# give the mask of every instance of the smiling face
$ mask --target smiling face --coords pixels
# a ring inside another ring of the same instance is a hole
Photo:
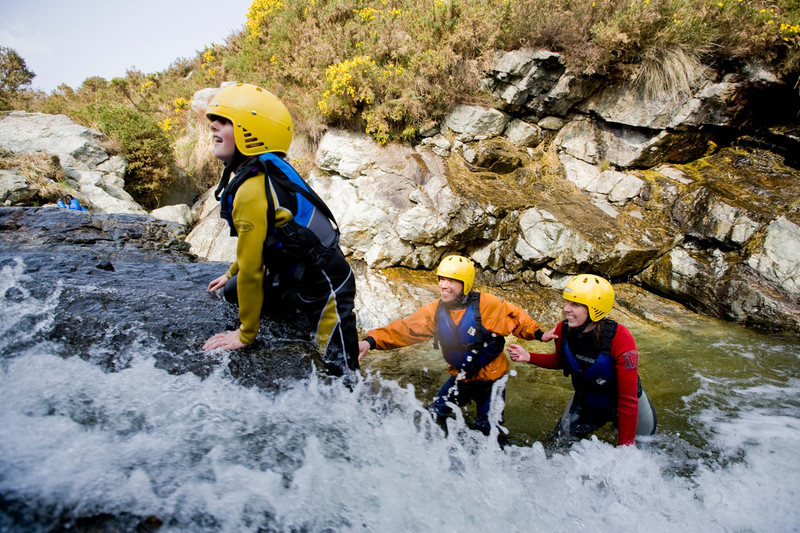
[[[450,303],[454,301],[463,294],[463,283],[460,281],[440,276],[439,279],[438,285],[440,292],[440,298],[442,303]]]
[[[584,324],[588,321],[589,314],[588,313],[588,309],[585,305],[567,300],[564,305],[563,309],[568,326],[572,328],[578,327]]]
[[[232,123],[226,119],[217,116],[210,124],[213,146],[213,152],[214,156],[224,162],[231,163],[236,148],[234,134],[234,128]]]

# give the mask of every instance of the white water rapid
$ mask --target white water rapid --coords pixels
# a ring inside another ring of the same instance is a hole
[[[19,265],[4,265],[0,282],[0,531],[75,530],[83,517],[112,516],[120,530],[136,530],[148,516],[158,531],[523,532],[787,532],[800,530],[800,381],[798,344],[779,340],[762,347],[729,344],[717,346],[743,365],[769,364],[769,372],[743,376],[716,373],[714,366],[693,369],[694,392],[680,395],[673,406],[661,405],[661,434],[634,447],[619,448],[596,439],[582,441],[567,452],[547,455],[541,445],[498,447],[496,440],[467,429],[459,419],[445,438],[411,388],[370,375],[352,390],[311,377],[279,393],[244,387],[230,377],[224,359],[205,380],[191,373],[172,373],[155,367],[153,353],[160,348],[144,336],[122,348],[127,365],[112,373],[91,362],[103,353],[55,354],[55,344],[35,341],[37,333],[48,329],[50,314],[60,295],[57,286],[48,298],[36,299],[21,286]],[[669,419],[683,417],[696,435],[705,435],[702,447],[685,440]],[[665,397],[670,384],[649,383],[651,397]]]

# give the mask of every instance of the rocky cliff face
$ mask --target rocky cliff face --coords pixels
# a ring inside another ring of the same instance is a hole
[[[108,141],[100,132],[74,123],[67,116],[13,111],[0,116],[0,150],[15,154],[42,154],[52,159],[65,177],[61,185],[93,212],[114,213],[147,214],[145,210],[125,190],[124,177],[127,163],[123,157],[110,154],[106,148]],[[35,186],[16,170],[0,169],[0,203],[5,206],[23,205],[35,195]],[[157,210],[153,216],[187,224],[192,222],[188,205],[195,201],[196,189],[193,184],[188,184],[172,194],[164,203],[175,205]]]
[[[800,214],[799,129],[796,122],[780,122],[782,110],[798,108],[798,96],[758,64],[734,73],[700,69],[684,90],[668,94],[645,93],[632,86],[605,87],[601,79],[568,71],[557,54],[529,49],[498,53],[485,85],[497,99],[496,107],[459,106],[418,145],[379,145],[364,135],[332,130],[323,137],[313,156],[317,166],[308,180],[329,203],[342,228],[342,243],[352,259],[363,260],[370,269],[397,267],[431,270],[445,253],[463,252],[481,265],[481,282],[495,287],[513,283],[559,290],[572,274],[595,271],[616,281],[630,280],[699,311],[759,328],[800,331]],[[219,259],[232,257],[233,243],[225,243],[225,228],[211,217],[196,227],[188,239],[196,253]]]
[[[699,311],[761,329],[800,331],[800,170],[800,134],[796,120],[781,121],[799,108],[797,94],[756,64],[735,72],[699,71],[680,92],[656,94],[625,85],[609,87],[595,77],[568,71],[556,53],[529,50],[498,53],[484,83],[497,100],[494,107],[458,106],[417,145],[397,144],[379,145],[365,135],[331,129],[312,150],[306,140],[297,137],[288,157],[316,161],[307,180],[331,206],[342,230],[342,245],[359,273],[359,316],[362,327],[377,326],[414,308],[415,302],[386,306],[395,287],[387,270],[396,267],[431,270],[446,253],[459,252],[470,256],[481,268],[478,282],[497,289],[512,286],[557,293],[571,275],[591,271],[618,281],[631,281]],[[197,220],[187,238],[193,254],[213,261],[230,261],[236,247],[209,191],[195,204],[185,223]],[[199,92],[194,107],[209,101],[214,89]]]

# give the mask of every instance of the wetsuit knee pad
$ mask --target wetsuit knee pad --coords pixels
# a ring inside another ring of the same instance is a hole
[[[647,396],[644,390],[642,390],[642,394],[638,399],[638,409],[636,434],[642,436],[652,435],[656,433],[657,425],[657,419],[654,407]]]

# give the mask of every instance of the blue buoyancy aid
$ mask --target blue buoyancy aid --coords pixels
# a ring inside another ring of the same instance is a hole
[[[434,324],[434,347],[441,345],[444,358],[451,365],[460,370],[464,370],[469,378],[475,374],[483,367],[496,358],[504,350],[505,338],[489,331],[482,326],[480,315],[480,292],[472,291],[467,298],[467,305],[464,313],[458,324],[454,323],[446,306],[439,302],[435,313]]]
[[[89,211],[79,203],[78,199],[70,195],[65,195],[57,200],[56,204],[58,207],[72,209],[70,210],[85,211]]]
[[[292,270],[294,278],[300,279],[308,266],[322,268],[338,246],[339,231],[333,215],[327,206],[299,175],[291,165],[275,154],[264,153],[245,164],[238,170],[233,180],[227,181],[230,173],[227,169],[215,193],[220,202],[220,216],[228,222],[232,237],[237,235],[232,216],[234,198],[238,189],[245,180],[263,174],[267,193],[267,236],[264,246],[264,263],[267,268],[282,271]],[[279,206],[292,212],[292,219],[278,228],[275,223],[276,210]],[[283,197],[287,205],[276,206],[272,193],[273,189],[280,202]]]
[[[617,329],[617,323],[607,318],[603,323],[600,349],[598,355],[586,354],[576,354],[569,345],[569,327],[565,320],[562,324],[561,335],[561,359],[565,375],[571,376],[574,390],[583,398],[583,402],[591,408],[600,409],[615,409],[617,402],[617,383],[615,363],[611,354],[611,345]]]

